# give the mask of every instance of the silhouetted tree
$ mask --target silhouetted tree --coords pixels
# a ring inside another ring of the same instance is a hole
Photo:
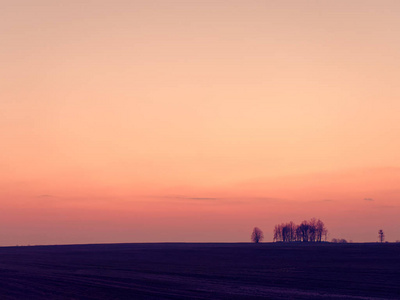
[[[296,241],[302,241],[302,235],[300,226],[296,226]]]
[[[283,223],[279,225],[275,225],[274,230],[274,236],[273,240],[276,242],[291,242],[295,241],[312,242],[321,242],[323,235],[326,241],[328,232],[323,222],[318,219],[314,218],[309,221],[304,221],[298,226],[291,222],[287,223]]]
[[[273,239],[275,242],[282,241],[282,234],[281,225],[275,225],[274,230],[274,237]]]
[[[264,236],[262,230],[257,227],[256,226],[253,230],[252,235],[251,233],[251,238],[252,242],[257,243],[258,243],[263,240]]]
[[[345,239],[339,239],[333,238],[331,241],[331,243],[347,243],[347,240]]]
[[[327,239],[328,231],[325,226],[323,222],[322,221],[318,219],[316,222],[316,240],[317,242],[321,242],[323,237],[325,238],[325,242]]]
[[[308,242],[309,240],[309,225],[307,221],[303,221],[299,226],[301,236],[301,240],[304,242]]]
[[[313,218],[308,222],[309,230],[309,241],[311,242],[315,242],[317,238],[317,220],[314,218]]]
[[[379,230],[378,234],[379,238],[379,240],[382,244],[383,243],[385,235],[384,234],[383,230],[381,230],[383,229]]]
[[[286,224],[286,225],[288,232],[288,241],[290,241],[291,242],[296,240],[296,229],[297,227],[292,221]]]
[[[284,224],[285,223],[283,223],[279,225],[275,225],[274,230],[274,241],[292,242],[296,240],[296,232],[297,226],[292,222]]]

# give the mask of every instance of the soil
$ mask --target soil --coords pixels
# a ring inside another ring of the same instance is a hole
[[[320,243],[266,243],[258,244],[238,243],[234,244],[169,243],[165,244],[117,244],[5,247],[0,248],[0,299],[200,299],[400,299],[400,244],[342,244]]]

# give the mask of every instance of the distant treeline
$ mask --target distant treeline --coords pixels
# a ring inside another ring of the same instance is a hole
[[[328,231],[324,224],[320,219],[313,218],[308,221],[304,221],[299,225],[297,225],[292,222],[287,223],[283,223],[279,225],[275,225],[274,232],[274,242],[321,242],[322,239],[327,240]]]
[[[339,239],[333,238],[331,241],[331,243],[347,243],[347,240],[345,239]],[[352,242],[351,240],[350,242]]]

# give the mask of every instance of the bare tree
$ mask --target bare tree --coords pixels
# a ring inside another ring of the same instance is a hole
[[[288,222],[290,223],[283,223],[279,225],[275,225],[274,230],[274,241],[279,242],[277,241],[287,242],[291,242],[296,241],[296,236],[297,236],[296,232],[297,226],[292,222]]]
[[[322,221],[313,217],[310,221],[304,221],[299,225],[297,225],[292,222],[275,225],[274,230],[274,236],[273,240],[276,242],[292,242],[296,241],[309,242],[321,242],[323,237],[327,240],[328,231]]]
[[[383,230],[381,230],[383,229],[379,230],[378,235],[380,243],[383,243],[385,236]]]
[[[302,232],[300,226],[297,226],[296,229],[296,241],[302,241]]]
[[[275,242],[282,241],[282,232],[281,225],[275,225],[274,232],[274,240]]]
[[[316,218],[312,218],[308,223],[309,227],[309,240],[310,242],[314,242],[317,241],[317,222]]]
[[[323,235],[326,241],[328,233],[328,232],[323,222],[319,219],[318,219],[316,223],[316,240],[317,242],[321,242],[322,240]]]
[[[288,237],[290,242],[292,242],[296,240],[296,229],[297,227],[292,221],[286,224],[287,228],[288,226],[289,235]]]
[[[251,238],[252,242],[257,243],[258,243],[263,240],[264,236],[262,230],[257,227],[256,226],[253,230],[252,235],[251,233]]]
[[[282,231],[282,240],[283,242],[287,242],[288,240],[289,231],[286,225],[284,224],[281,225]]]
[[[309,229],[310,227],[307,221],[303,221],[299,226],[300,231],[301,235],[301,240],[304,242],[308,242],[309,240]]]

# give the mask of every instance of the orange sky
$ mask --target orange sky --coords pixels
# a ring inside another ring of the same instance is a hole
[[[378,229],[383,229],[389,241],[400,240],[400,124],[399,120],[400,106],[400,1],[300,1],[169,1],[104,1],[0,0],[0,133],[1,139],[0,170],[0,245],[115,242],[200,241],[248,241],[252,228],[257,226],[264,230],[267,240],[272,240],[273,224],[292,220],[297,223],[312,217],[321,218],[330,230],[330,238],[344,238],[355,241],[376,241]]]

